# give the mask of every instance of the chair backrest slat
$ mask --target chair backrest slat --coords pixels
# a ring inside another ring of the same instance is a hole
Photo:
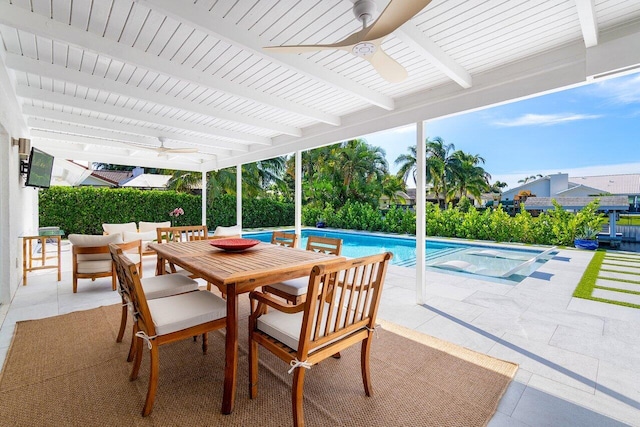
[[[310,276],[303,318],[303,325],[299,342],[298,357],[306,357],[309,351],[365,327],[373,328],[380,300],[382,287],[388,263],[391,257],[390,253],[383,254],[345,261],[331,266],[316,266]]]
[[[185,241],[206,240],[208,237],[207,225],[194,225],[192,226],[160,227],[156,229],[157,235],[157,243],[181,242]]]
[[[342,244],[342,239],[325,237],[310,235],[307,241],[306,250],[335,255],[339,256],[341,254]]]
[[[271,239],[271,244],[294,248],[297,246],[297,241],[298,237],[297,234],[278,231],[273,231]]]

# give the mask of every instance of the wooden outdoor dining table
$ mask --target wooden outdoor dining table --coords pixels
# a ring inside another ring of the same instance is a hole
[[[225,375],[222,408],[222,414],[230,414],[233,410],[236,392],[238,353],[238,295],[252,291],[258,287],[279,282],[285,280],[309,275],[314,265],[341,262],[346,258],[309,251],[262,243],[242,252],[226,252],[210,245],[208,240],[181,242],[149,245],[158,255],[159,274],[164,274],[166,261],[179,266],[216,286],[226,295],[227,307],[225,353]]]

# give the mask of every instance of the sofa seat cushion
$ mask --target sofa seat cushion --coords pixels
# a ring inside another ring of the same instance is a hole
[[[156,239],[156,228],[162,228],[171,227],[171,221],[161,222],[149,222],[139,221],[139,232],[142,233],[149,232],[153,232],[154,237],[150,240]]]
[[[111,256],[108,249],[108,245],[112,243],[116,244],[123,243],[121,233],[109,235],[93,235],[71,234],[68,237],[69,242],[74,246],[83,247],[106,247],[105,253],[93,254],[78,254],[78,261],[99,260],[111,260]]]
[[[137,227],[135,222],[129,222],[131,223],[108,224],[106,223],[102,225],[104,232],[108,235],[116,234],[120,233],[124,240],[124,232],[137,232]]]
[[[148,304],[157,334],[164,335],[204,323],[224,318],[226,315],[226,301],[208,291],[197,291],[168,297],[149,300]]]
[[[94,260],[78,261],[76,272],[81,274],[112,273],[112,263],[111,259],[107,260]]]
[[[147,299],[150,300],[189,292],[198,290],[199,282],[180,274],[168,274],[141,279],[143,290]]]
[[[268,313],[258,317],[256,327],[261,331],[281,342],[292,349],[297,350],[302,326],[303,316],[303,312],[290,314],[279,311],[275,309],[269,309]],[[334,309],[332,316],[331,325],[334,325],[338,310]],[[315,351],[335,341],[332,340],[312,350],[311,352]],[[326,319],[322,319],[320,331],[324,331],[326,323]],[[343,310],[340,324],[342,324],[346,316],[347,310]],[[329,304],[325,303],[323,314],[325,316],[329,308]]]
[[[228,227],[221,226],[217,226],[212,236],[218,238],[229,237],[241,237],[242,230],[240,226],[236,225]]]
[[[292,279],[281,282],[275,284],[269,285],[270,287],[281,291],[294,296],[300,296],[306,294],[308,286],[309,281],[309,277],[302,277],[300,278]]]
[[[144,252],[149,251],[148,244],[153,243],[157,240],[157,235],[156,231],[148,231],[146,232],[125,232],[123,238],[124,242],[129,242],[137,240],[141,240],[142,250]]]

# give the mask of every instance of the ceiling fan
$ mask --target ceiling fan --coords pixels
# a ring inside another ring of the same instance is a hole
[[[155,147],[144,145],[139,145],[135,144],[136,147],[155,151],[158,153],[158,157],[165,156],[169,154],[178,153],[195,153],[199,152],[197,148],[169,148],[164,146],[166,139],[165,137],[157,137],[160,143],[160,147]],[[134,145],[133,143],[129,145]]]
[[[382,50],[380,46],[384,38],[397,29],[427,6],[432,0],[391,0],[375,22],[368,26],[367,25],[375,12],[375,0],[355,0],[353,7],[353,12],[358,20],[362,22],[363,28],[359,31],[350,35],[341,41],[332,44],[310,45],[270,46],[263,48],[272,52],[288,53],[300,53],[331,49],[347,51],[370,62],[381,77],[390,82],[395,83],[406,79],[407,75],[406,69]]]

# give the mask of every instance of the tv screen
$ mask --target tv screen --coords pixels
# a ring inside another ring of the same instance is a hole
[[[33,187],[49,188],[50,184],[52,171],[53,167],[54,157],[46,153],[35,148],[32,148],[29,159],[27,175],[25,185]]]

